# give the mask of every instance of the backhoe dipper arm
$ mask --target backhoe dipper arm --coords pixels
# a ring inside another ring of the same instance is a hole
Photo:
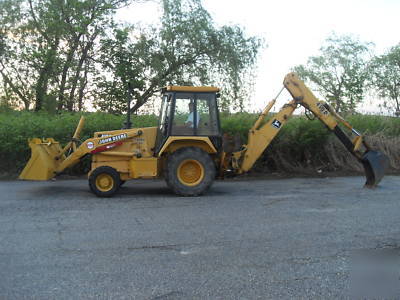
[[[346,121],[339,115],[334,110],[328,103],[318,100],[311,91],[295,73],[289,73],[284,80],[284,85],[296,102],[310,111],[323,123],[324,123],[329,130],[334,132],[339,139],[350,152],[361,160],[361,156],[358,152],[361,146],[363,140],[361,134],[357,131]],[[339,126],[338,122],[342,123],[346,127],[352,131],[357,137],[352,141],[343,131]],[[364,143],[363,143],[366,147],[368,146]]]
[[[318,100],[299,77],[294,73],[289,73],[284,80],[284,86],[294,98],[289,103],[285,104],[279,112],[272,117],[269,121],[262,125],[262,122],[274,104],[275,100],[271,101],[264,110],[255,124],[249,131],[248,142],[240,151],[233,152],[231,156],[231,167],[239,174],[246,172],[250,169],[275,137],[283,126],[299,105],[304,107],[313,113],[315,117],[325,124],[328,129],[333,132],[345,146],[359,161],[363,163],[366,173],[367,179],[366,186],[375,186],[383,176],[387,165],[387,158],[382,152],[371,151],[363,139],[362,135],[354,129],[351,125],[335,112],[333,108],[328,103]],[[339,122],[346,127],[356,136],[352,140],[339,126]],[[366,150],[363,154],[360,150],[363,144]]]

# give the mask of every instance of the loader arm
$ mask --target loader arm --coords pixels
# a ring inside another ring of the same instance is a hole
[[[20,179],[29,180],[48,180],[59,174],[67,168],[72,166],[79,162],[85,155],[108,151],[122,144],[124,140],[141,135],[142,131],[139,129],[131,129],[107,136],[98,137],[87,139],[78,146],[79,135],[84,125],[84,118],[82,117],[70,142],[64,148],[60,148],[60,144],[51,138],[42,140],[37,138],[29,140],[29,145],[31,149],[31,157],[27,164],[19,176]],[[121,155],[125,154],[121,152],[117,152]],[[111,155],[113,152],[107,152]],[[133,155],[131,152],[129,155]]]
[[[55,171],[56,174],[60,173],[67,168],[72,166],[79,162],[81,158],[88,154],[93,154],[101,152],[108,151],[122,144],[124,140],[141,135],[141,130],[135,130],[131,129],[124,133],[120,133],[106,137],[92,138],[86,140],[59,164]],[[55,158],[58,159],[58,157]]]
[[[350,152],[363,164],[367,179],[366,186],[371,187],[376,186],[383,176],[388,165],[388,159],[383,153],[371,150],[359,132],[354,129],[351,125],[335,112],[333,108],[327,103],[317,99],[311,91],[295,73],[289,73],[284,80],[284,88],[286,88],[293,98],[290,102],[284,105],[280,111],[264,124],[261,124],[275,103],[275,99],[271,101],[264,110],[254,125],[249,132],[247,145],[243,145],[242,150],[231,153],[231,167],[239,174],[249,171],[257,160],[286,123],[297,107],[302,106],[308,110],[325,125],[331,131],[336,135],[346,148]],[[339,123],[340,123],[349,129],[355,137],[352,139],[340,128]]]

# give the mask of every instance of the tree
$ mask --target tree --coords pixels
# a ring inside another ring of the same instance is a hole
[[[144,28],[132,27],[116,28],[112,35],[102,40],[101,55],[101,66],[106,72],[98,77],[96,90],[98,94],[96,103],[98,107],[110,111],[119,112],[126,111],[126,100],[130,98],[135,99],[131,111],[135,112],[151,99],[154,94],[162,87],[169,84],[192,85],[200,85],[213,84],[224,87],[228,93],[223,94],[222,103],[225,108],[234,108],[243,109],[245,96],[243,91],[248,92],[249,86],[246,81],[254,66],[261,43],[257,37],[246,37],[242,29],[237,26],[224,26],[218,29],[214,24],[212,18],[202,6],[200,0],[162,0],[163,13],[160,27]],[[231,98],[232,94],[241,97]]]
[[[315,87],[338,112],[354,112],[357,106],[363,99],[365,83],[368,77],[366,70],[367,60],[371,43],[360,42],[359,40],[347,35],[339,36],[334,34],[327,38],[324,45],[320,49],[320,55],[309,57],[306,65],[295,66],[294,71],[298,73],[300,77]]]
[[[32,97],[32,91],[31,87],[33,83],[33,76],[25,77],[29,71],[29,62],[25,60],[19,60],[19,56],[24,53],[28,43],[20,42],[26,34],[26,30],[21,25],[25,19],[25,14],[21,8],[24,0],[9,1],[5,0],[0,2],[0,49],[0,74],[2,81],[2,89],[4,101],[8,102],[8,105],[23,105],[24,109],[29,109]]]
[[[371,75],[370,85],[376,89],[379,96],[383,97],[385,99],[383,105],[386,108],[394,112],[398,116],[400,116],[400,44],[394,47],[393,47],[385,54],[373,58],[368,69]]]
[[[115,10],[130,3],[142,0],[0,0],[0,93],[2,102],[7,101],[16,106],[37,110],[81,110],[85,101],[98,97],[96,104],[102,109],[115,112],[126,112],[126,99],[136,99],[131,111],[136,111],[151,99],[159,88],[169,83],[180,84],[216,84],[231,92],[223,94],[221,102],[225,108],[234,106],[238,109],[242,109],[260,44],[259,38],[246,37],[241,28],[234,26],[215,27],[210,16],[201,5],[201,0],[162,0],[164,14],[159,27],[142,28],[130,26],[124,27],[115,23],[114,14]]]
[[[2,0],[0,4],[0,35],[1,39],[0,62],[0,73],[3,83],[3,93],[8,93],[23,103],[25,108],[29,109],[34,98],[35,110],[48,109],[64,109],[73,110],[75,105],[81,110],[84,94],[84,90],[87,86],[88,72],[91,71],[89,57],[94,48],[100,34],[106,30],[112,22],[112,16],[116,9],[131,2],[132,0]]]

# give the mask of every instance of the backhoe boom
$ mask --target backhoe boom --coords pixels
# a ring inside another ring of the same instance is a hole
[[[289,73],[284,80],[284,86],[294,99],[283,106],[281,110],[262,126],[262,122],[274,104],[275,100],[271,101],[264,110],[255,124],[249,131],[248,142],[240,151],[233,152],[231,156],[231,166],[237,174],[240,174],[249,171],[257,160],[286,123],[297,107],[302,106],[308,110],[325,125],[328,129],[334,133],[344,145],[364,166],[367,179],[366,186],[371,187],[376,186],[384,175],[385,170],[388,165],[388,159],[383,153],[371,150],[364,140],[362,135],[340,116],[334,110],[328,103],[317,99],[311,91],[295,73]],[[340,128],[339,122],[347,128],[356,136],[352,139]],[[361,151],[364,146],[364,151]]]

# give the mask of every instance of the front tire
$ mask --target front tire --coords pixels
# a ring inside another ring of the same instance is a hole
[[[165,172],[166,183],[176,194],[184,196],[197,196],[202,194],[209,189],[215,179],[216,173],[215,165],[209,154],[199,148],[193,147],[186,147],[177,150],[168,157]]]
[[[114,168],[107,166],[103,166],[95,169],[91,174],[89,178],[89,186],[92,192],[99,197],[110,197],[114,195],[118,190],[121,184],[120,176],[118,172]]]

